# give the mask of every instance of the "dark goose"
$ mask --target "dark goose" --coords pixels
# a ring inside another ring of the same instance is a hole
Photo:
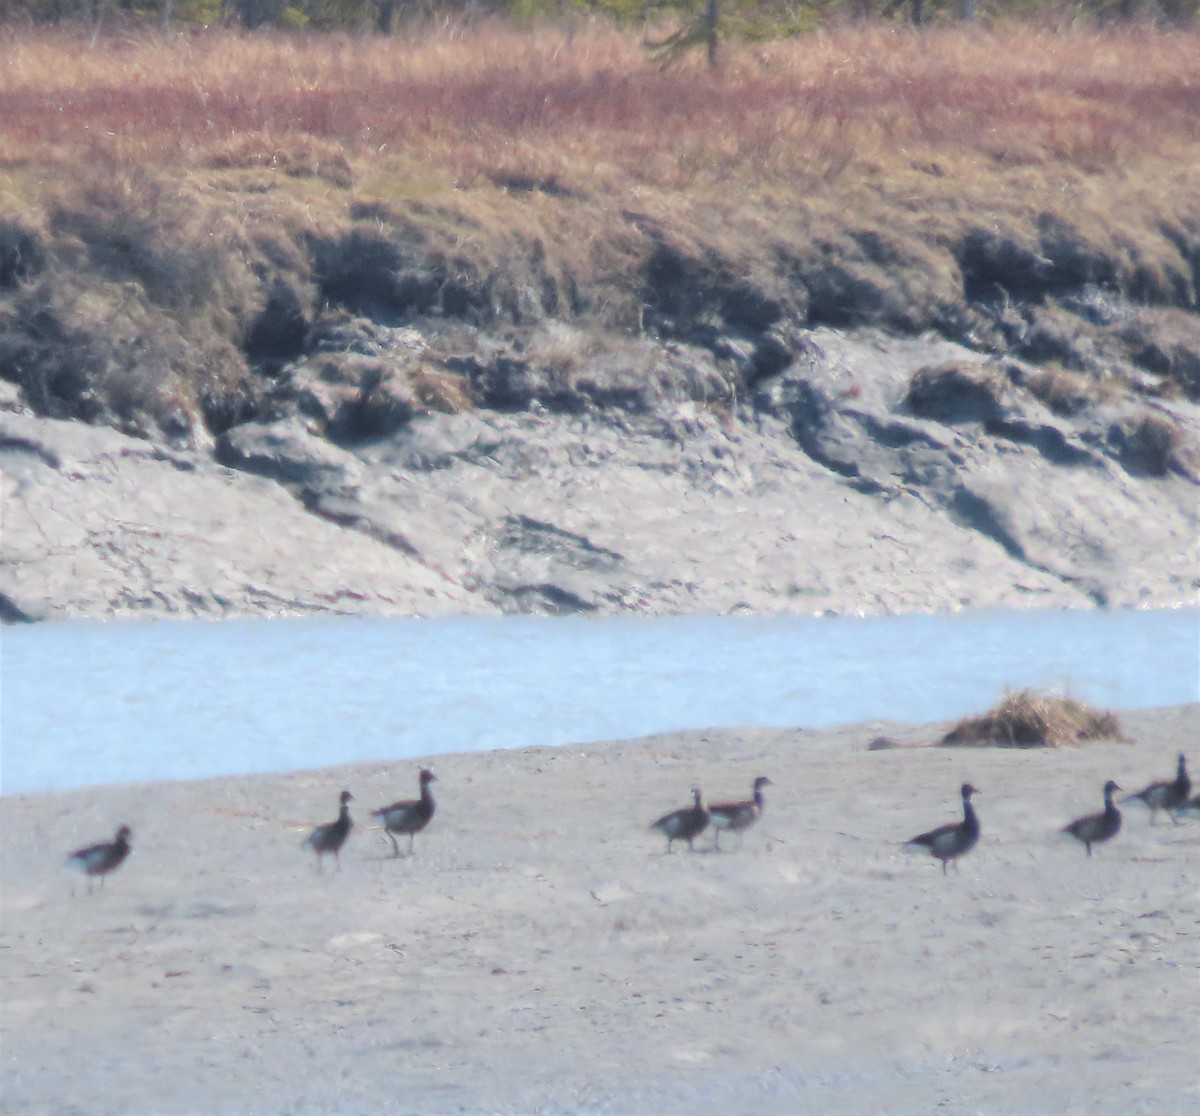
[[[88,890],[90,895],[92,889],[92,879],[98,877],[103,889],[105,876],[123,863],[131,850],[130,839],[132,832],[128,826],[123,825],[117,830],[114,841],[99,843],[79,849],[70,855],[66,862],[68,866],[84,872],[88,878]]]
[[[739,847],[745,831],[754,825],[762,816],[765,806],[763,788],[774,784],[768,777],[760,776],[754,780],[752,797],[747,800],[726,802],[708,806],[710,822],[714,830],[714,838],[715,848],[720,849],[719,841],[720,833],[725,829],[739,834]]]
[[[372,817],[380,818],[393,845],[395,856],[401,856],[394,834],[407,834],[409,838],[409,855],[413,854],[413,840],[415,835],[426,827],[434,815],[436,804],[430,790],[430,784],[438,779],[431,770],[423,769],[419,774],[420,795],[418,799],[397,802],[372,812]]]
[[[1063,828],[1063,832],[1070,834],[1085,845],[1089,858],[1092,854],[1092,844],[1106,841],[1116,836],[1121,829],[1122,815],[1113,802],[1113,793],[1121,788],[1113,781],[1109,779],[1103,787],[1104,809],[1101,813],[1092,814],[1076,819]]]
[[[1185,755],[1179,754],[1177,764],[1177,772],[1174,781],[1163,781],[1152,783],[1141,791],[1127,796],[1122,801],[1126,803],[1137,800],[1145,803],[1151,811],[1151,825],[1156,824],[1157,811],[1165,810],[1174,822],[1178,823],[1177,811],[1186,804],[1191,790],[1191,781],[1187,773]]]
[[[334,855],[337,868],[340,872],[340,850],[344,844],[353,825],[348,804],[354,797],[349,791],[342,791],[340,797],[340,812],[336,821],[315,828],[303,842],[301,847],[311,847],[316,854],[318,872],[322,871],[322,857],[329,852]]]
[[[947,824],[911,839],[905,844],[926,847],[932,856],[941,861],[944,876],[948,860],[955,860],[972,849],[977,842],[980,834],[980,825],[970,797],[981,792],[968,783],[963,783],[961,793],[964,817],[962,822]]]
[[[689,849],[693,849],[693,840],[709,825],[710,815],[704,803],[700,788],[693,788],[694,806],[679,809],[665,815],[653,823],[649,828],[659,830],[667,836],[667,852],[672,851],[674,839],[682,839],[688,841]]]

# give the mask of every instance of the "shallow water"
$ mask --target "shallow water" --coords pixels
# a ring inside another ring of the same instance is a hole
[[[605,740],[687,728],[784,725],[813,727],[875,719],[926,722],[983,711],[1008,688],[1055,689],[1119,710],[1200,701],[1200,610],[1154,612],[993,612],[877,618],[455,619],[437,621],[378,619],[48,624],[4,630],[0,638],[0,792],[11,794],[135,780],[179,779],[518,746]]]

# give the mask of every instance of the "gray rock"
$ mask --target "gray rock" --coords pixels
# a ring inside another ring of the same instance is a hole
[[[100,427],[0,413],[0,458],[4,519],[0,572],[0,620],[79,617],[276,615],[317,613],[430,615],[492,608],[488,602],[399,549],[310,513],[288,490],[272,480],[220,466],[205,455],[171,451]]]
[[[862,489],[886,496],[901,489],[916,495],[929,510],[996,544],[1014,561],[1056,578],[1100,603],[1116,605],[1193,600],[1196,588],[1197,500],[1187,463],[1198,426],[1196,407],[1177,403],[1171,417],[1146,418],[1142,409],[1127,403],[1117,419],[1100,405],[1069,418],[1050,412],[1005,369],[960,350],[952,359],[910,372],[911,342],[875,337],[872,344],[888,353],[883,362],[870,366],[866,335],[854,339],[817,332],[827,358],[817,365],[793,366],[756,397],[760,408],[787,421],[799,445],[815,459]]]
[[[1052,412],[1029,391],[1026,365],[991,361],[946,341],[773,326],[774,340],[750,346],[734,339],[714,352],[642,340],[589,338],[544,323],[522,338],[484,344],[480,360],[495,376],[508,360],[513,382],[493,386],[514,408],[416,412],[385,436],[338,446],[300,417],[234,427],[222,434],[213,456],[173,450],[107,430],[0,411],[5,527],[0,565],[0,619],[148,614],[544,612],[880,613],[984,607],[1171,606],[1197,598],[1200,518],[1193,464],[1200,411],[1192,402],[1081,401],[1069,414]],[[405,367],[413,352],[350,329],[383,374]],[[1165,468],[1135,427],[1149,409],[1170,437]],[[553,408],[542,398],[552,381],[573,394],[571,404]]]
[[[296,490],[306,499],[327,494],[344,496],[355,492],[362,485],[362,469],[357,458],[322,438],[313,435],[299,419],[286,419],[270,423],[249,423],[231,428],[217,440],[215,455],[218,462],[240,471],[270,478]]]

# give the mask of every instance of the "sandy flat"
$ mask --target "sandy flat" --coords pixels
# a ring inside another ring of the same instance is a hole
[[[1150,827],[1145,810],[1127,806],[1124,832],[1090,859],[1056,828],[1097,807],[1107,777],[1132,790],[1171,774],[1180,749],[1200,768],[1200,705],[1124,715],[1133,742],[1034,752],[866,747],[881,732],[911,746],[932,740],[939,726],[862,725],[833,730],[723,730],[573,747],[437,757],[439,812],[411,859],[394,859],[382,833],[368,826],[369,808],[415,793],[418,764],[375,764],[248,778],[123,786],[1,799],[2,867],[0,1110],[17,1113],[689,1113],[1165,1113],[1200,1108],[1200,820]],[[755,774],[770,775],[766,816],[738,850],[665,853],[648,823],[702,785],[710,799],[745,797]],[[977,784],[984,837],[957,874],[899,847],[905,838],[959,815],[957,787],[966,778]],[[108,837],[122,821],[134,827],[134,853],[101,893],[62,865],[72,848]],[[337,873],[318,874],[300,843],[309,825],[333,819],[341,788],[354,792],[357,823]]]

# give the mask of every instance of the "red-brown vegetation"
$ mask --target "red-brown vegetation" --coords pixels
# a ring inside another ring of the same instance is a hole
[[[555,29],[526,32],[492,24],[479,30],[401,38],[210,34],[100,41],[92,50],[76,34],[22,31],[0,45],[0,138],[11,165],[103,158],[140,166],[229,166],[238,151],[248,165],[291,169],[313,163],[312,147],[374,166],[422,165],[457,185],[507,172],[587,190],[635,183],[672,188],[730,180],[762,186],[834,178],[852,168],[870,173],[881,159],[935,178],[963,170],[973,160],[984,178],[1004,168],[1058,166],[1089,174],[1117,171],[1127,159],[1180,157],[1200,140],[1200,34],[1137,32],[1054,34],[1043,31],[952,29],[920,34],[892,27],[841,30],[732,52],[716,77],[699,65],[663,71],[648,64],[638,38],[598,27],[566,38]]]

